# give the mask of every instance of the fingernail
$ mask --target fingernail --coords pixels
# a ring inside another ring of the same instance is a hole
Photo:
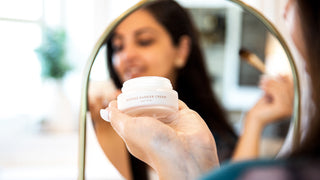
[[[108,122],[110,122],[109,118],[108,117],[108,111],[104,109],[101,109],[100,111],[100,115],[102,119]]]

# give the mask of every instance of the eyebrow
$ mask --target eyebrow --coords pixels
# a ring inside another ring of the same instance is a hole
[[[149,32],[153,34],[157,34],[157,32],[154,28],[148,27],[145,27],[141,28],[135,31],[134,34],[136,36],[138,36],[145,33],[149,33]],[[114,32],[114,34],[112,38],[113,39],[120,39],[120,40],[122,39],[122,35],[117,33],[118,32]]]
[[[138,36],[144,33],[149,33],[149,32],[153,34],[157,34],[157,31],[153,28],[149,27],[146,27],[138,29],[135,33],[136,36]]]

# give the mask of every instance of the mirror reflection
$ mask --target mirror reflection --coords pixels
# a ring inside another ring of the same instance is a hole
[[[179,95],[179,99],[183,101],[192,109],[199,113],[204,120],[214,136],[216,143],[220,162],[231,160],[234,156],[241,157],[241,149],[235,152],[239,137],[243,130],[244,124],[243,120],[249,110],[254,106],[261,96],[266,96],[265,90],[269,84],[286,84],[279,87],[288,88],[288,101],[292,107],[293,97],[292,77],[290,67],[285,53],[278,41],[265,27],[265,25],[254,16],[233,3],[225,2],[217,7],[195,8],[181,5],[174,1],[157,1],[135,11],[123,20],[114,30],[105,41],[105,45],[101,48],[93,66],[90,78],[88,97],[89,113],[97,140],[105,155],[125,179],[146,179],[156,177],[153,171],[145,164],[128,153],[124,143],[108,122],[101,119],[100,114],[100,109],[107,107],[108,103],[119,95],[123,82],[129,79],[142,76],[162,76],[168,78]],[[280,149],[290,123],[292,108],[286,110],[280,117],[270,117],[270,119],[282,120],[265,128],[257,157],[274,157]],[[264,126],[269,123],[263,122]]]

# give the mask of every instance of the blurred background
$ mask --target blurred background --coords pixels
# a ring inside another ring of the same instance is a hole
[[[0,80],[1,84],[0,93],[0,179],[43,179],[77,179],[78,137],[78,119],[83,70],[90,53],[99,37],[110,22],[128,8],[139,1],[137,0],[15,0],[0,0]],[[87,173],[91,179],[122,179],[119,174],[107,160],[98,155],[103,153],[95,142],[94,133],[88,133],[88,138],[92,139],[88,150],[99,157],[89,156],[88,163],[95,166],[89,166]],[[281,10],[284,5],[285,1],[267,0],[248,0],[245,1],[258,9],[277,25],[282,34],[286,34],[283,26]]]

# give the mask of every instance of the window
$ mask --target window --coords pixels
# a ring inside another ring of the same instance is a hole
[[[45,3],[50,3],[50,11],[60,18],[59,13],[56,8],[60,6],[61,1],[55,0],[0,0],[0,80],[1,84],[0,93],[0,168],[0,179],[45,179],[49,178],[56,179],[75,179],[77,174],[77,133],[67,135],[61,134],[53,134],[42,132],[39,128],[42,122],[44,114],[48,111],[50,104],[46,104],[47,99],[52,97],[46,97],[47,93],[40,75],[41,69],[35,49],[40,45],[42,37],[42,30],[45,20],[44,11]],[[52,17],[46,15],[46,19]]]

